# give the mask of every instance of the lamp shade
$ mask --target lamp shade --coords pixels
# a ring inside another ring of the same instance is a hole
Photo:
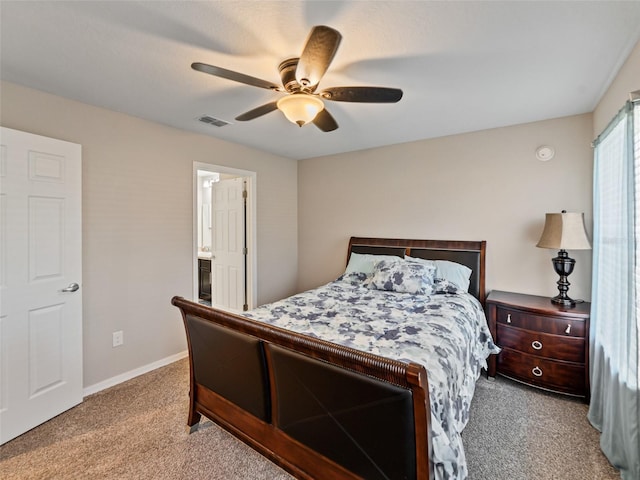
[[[583,213],[568,212],[563,211],[562,213],[546,213],[546,218],[543,232],[539,241],[536,246],[542,248],[565,250],[579,250],[592,249],[587,237],[584,225],[584,217]]]
[[[320,111],[324,109],[324,104],[319,98],[302,93],[288,95],[279,99],[277,103],[277,108],[283,112],[287,119],[301,127],[306,124],[312,121]]]

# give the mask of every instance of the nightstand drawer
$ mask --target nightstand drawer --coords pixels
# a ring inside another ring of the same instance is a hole
[[[561,317],[545,316],[503,307],[497,307],[496,318],[498,324],[503,324],[521,328],[570,337],[585,337],[585,322],[582,318]]]
[[[523,353],[504,347],[498,358],[499,372],[508,377],[512,377],[530,384],[556,391],[577,395],[585,395],[585,365],[551,360]]]
[[[583,363],[585,358],[585,342],[583,338],[579,338],[541,333],[508,326],[498,323],[497,328],[497,338],[500,347],[506,347],[526,353],[538,356],[579,363]]]

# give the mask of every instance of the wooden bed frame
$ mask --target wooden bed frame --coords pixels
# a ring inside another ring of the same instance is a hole
[[[314,338],[192,302],[175,296],[171,303],[181,310],[187,335],[190,366],[190,400],[187,424],[190,431],[194,431],[203,415],[224,428],[299,479],[338,480],[399,478],[426,480],[434,475],[429,461],[430,443],[430,410],[426,369],[417,363],[403,363]],[[484,282],[485,242],[364,238],[352,237],[349,243],[347,263],[352,252],[451,260],[469,266],[473,271],[469,291],[484,303]]]

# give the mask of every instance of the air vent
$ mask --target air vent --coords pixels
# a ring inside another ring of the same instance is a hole
[[[203,123],[209,124],[218,127],[222,127],[231,123],[208,115],[202,115],[198,120]]]

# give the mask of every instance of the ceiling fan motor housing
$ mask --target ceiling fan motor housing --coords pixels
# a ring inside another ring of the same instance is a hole
[[[310,93],[315,90],[315,85],[313,88],[305,87],[299,83],[296,78],[296,71],[299,59],[300,58],[290,58],[280,63],[279,67],[278,67],[282,83],[286,91],[290,93],[301,92]]]

